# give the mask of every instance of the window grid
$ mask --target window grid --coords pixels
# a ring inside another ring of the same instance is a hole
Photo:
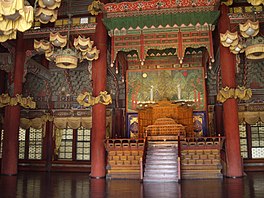
[[[264,127],[264,123],[261,122],[251,126],[251,130],[252,146],[252,158],[264,158]]]
[[[68,159],[72,160],[72,154],[73,138],[73,129],[67,128],[68,129],[63,129],[62,136],[61,145],[60,145],[58,158],[61,159]]]
[[[77,131],[77,143],[76,156],[76,160],[90,160],[90,129],[85,129],[87,128],[80,127]]]
[[[31,159],[42,159],[42,129],[38,129],[30,128],[29,133],[29,149],[28,158]]]
[[[240,139],[241,157],[242,156],[244,158],[248,158],[247,143],[246,127],[246,125],[239,125]]]
[[[19,159],[25,159],[25,155],[26,139],[26,129],[19,128]]]

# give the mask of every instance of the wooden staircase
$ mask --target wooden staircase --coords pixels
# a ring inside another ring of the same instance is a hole
[[[146,159],[143,182],[178,182],[178,149],[177,142],[175,141],[149,141],[146,155]]]

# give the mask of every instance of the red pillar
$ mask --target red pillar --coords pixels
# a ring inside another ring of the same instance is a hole
[[[227,175],[225,176],[232,177],[239,177],[243,176],[242,169],[242,163],[240,149],[240,142],[238,120],[238,107],[236,99],[230,98],[223,103],[223,117],[224,127],[226,139]],[[235,69],[235,55],[230,52],[229,48],[223,47],[220,43],[220,60],[222,80],[222,86],[225,87],[227,86],[231,88],[236,88]],[[220,33],[224,33],[230,29],[230,20],[228,16],[228,7],[225,5],[221,5],[220,10],[221,13],[219,21],[219,29]]]
[[[13,175],[17,174],[18,154],[18,139],[20,119],[20,104],[15,106],[7,106],[5,109],[4,130],[3,143],[2,162],[2,166],[1,173],[7,175]],[[18,34],[16,42],[16,51],[14,71],[14,96],[17,94],[22,94],[22,84],[24,68],[25,55],[23,35],[22,34]]]
[[[92,131],[91,154],[91,177],[100,178],[105,177],[106,172],[105,167],[106,166],[105,159],[105,153],[104,142],[103,142],[106,137],[106,106],[102,104],[97,104],[92,107]],[[98,96],[101,91],[106,91],[106,85],[107,63],[107,32],[105,27],[102,21],[103,15],[101,12],[97,17],[96,35],[94,41],[96,46],[99,51],[100,49],[99,59],[93,62],[92,70],[93,90],[93,96]]]

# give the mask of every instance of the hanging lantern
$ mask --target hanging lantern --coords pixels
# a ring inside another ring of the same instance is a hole
[[[41,8],[38,8],[35,14],[35,19],[36,21],[40,21],[41,23],[46,24],[49,22],[55,22],[57,19],[57,15],[58,11],[56,10],[52,10],[46,9],[39,7]]]
[[[224,34],[220,33],[220,39],[221,43],[224,47],[228,47],[237,45],[238,43],[238,33],[236,32],[233,33],[227,30],[228,31]]]
[[[39,0],[38,2],[40,7],[45,8],[52,10],[60,7],[61,4],[61,0]]]
[[[251,22],[253,21],[247,20],[248,21],[244,24],[239,24],[239,27],[241,35],[245,38],[253,37],[257,35],[259,32],[259,21]]]
[[[58,33],[52,33],[51,31],[50,36],[50,41],[54,46],[62,48],[66,46],[67,42],[67,37],[66,35],[64,36],[57,32]]]

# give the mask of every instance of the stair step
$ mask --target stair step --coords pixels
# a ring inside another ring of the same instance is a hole
[[[147,152],[147,156],[151,155],[155,156],[153,155],[157,156],[159,155],[172,156],[177,156],[177,153],[169,152]]]
[[[152,165],[159,164],[166,164],[173,165],[171,164],[177,165],[177,161],[175,160],[171,160],[165,159],[167,160],[147,160],[146,163],[147,165],[151,165],[152,163]]]
[[[166,142],[162,141],[150,141],[147,143],[152,144],[164,144],[162,143],[169,144],[178,144],[178,142],[176,141],[164,141]]]
[[[149,173],[153,174],[157,173],[164,174],[178,174],[178,172],[177,168],[171,169],[159,169],[155,168],[151,169],[150,168],[146,170],[145,170],[144,174],[151,174]]]
[[[177,173],[164,173],[150,172],[145,172],[144,177],[149,177],[149,178],[153,177],[160,178],[177,178]]]
[[[148,144],[148,148],[156,148],[160,147],[169,148],[178,148],[178,145],[176,144]]]
[[[147,152],[174,152],[172,153],[177,152],[179,151],[176,149],[168,148],[164,149],[166,148],[154,148],[152,149],[148,149]]]
[[[149,160],[177,160],[177,156],[175,155],[147,155],[146,158],[147,162]]]
[[[154,152],[152,151],[159,152],[178,152],[178,150],[177,149],[169,148],[152,148],[148,149],[148,152],[152,152],[150,151]]]
[[[161,143],[163,144],[158,143],[160,144],[148,144],[148,147],[166,147],[177,148],[178,146],[178,144],[169,144]]]
[[[162,169],[164,168],[150,167],[144,170],[146,171],[143,172],[149,173],[151,172],[152,174],[161,173],[176,173],[178,172],[178,168],[177,167]]]
[[[147,163],[146,168],[164,168],[162,169],[169,168],[176,168],[178,167],[174,164],[148,164]]]

